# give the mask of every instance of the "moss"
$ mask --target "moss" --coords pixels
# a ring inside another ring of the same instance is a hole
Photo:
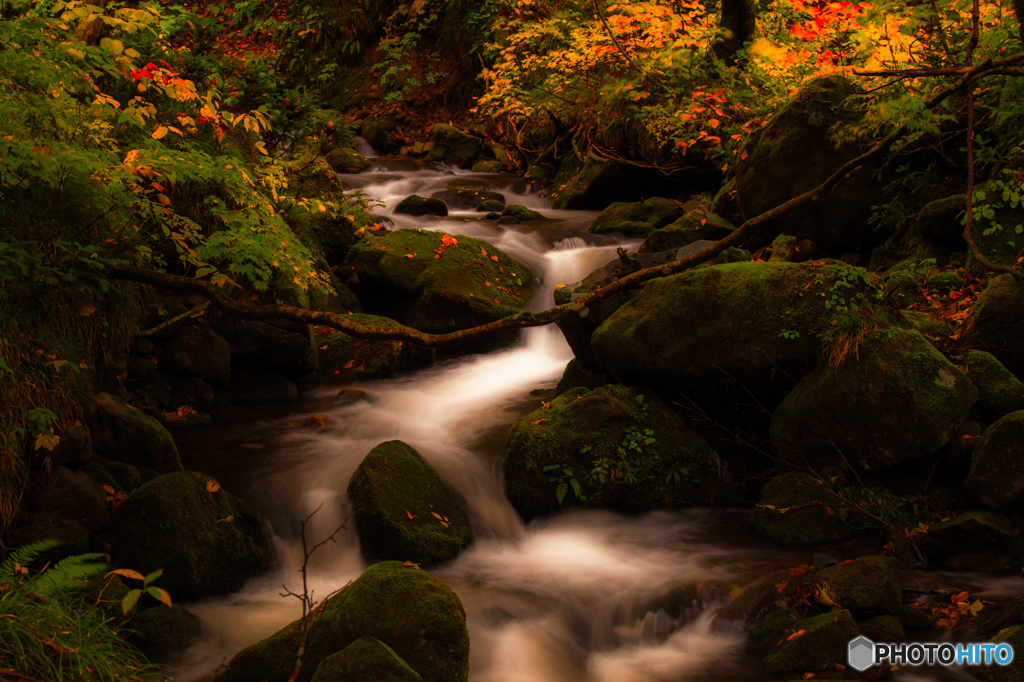
[[[503,163],[500,161],[492,159],[479,159],[472,165],[472,171],[476,173],[498,173],[504,170],[507,164]]]
[[[93,447],[96,452],[112,460],[129,464],[139,468],[150,467],[164,473],[182,470],[180,457],[172,436],[157,420],[126,404],[123,400],[107,393],[98,393],[95,398],[94,405],[86,417],[93,439]]]
[[[361,296],[383,314],[427,333],[446,333],[479,325],[520,312],[529,300],[527,288],[534,279],[528,268],[484,241],[457,235],[457,244],[442,248],[443,233],[404,228],[378,236],[367,236],[354,246],[349,255],[362,284]]]
[[[976,347],[989,351],[1012,373],[1019,378],[1024,376],[1024,286],[1007,273],[993,278],[984,289],[973,307],[968,321],[975,336]]]
[[[526,519],[551,513],[560,508],[558,489],[562,488],[563,502],[626,511],[645,511],[661,508],[711,503],[728,488],[728,482],[719,477],[716,457],[707,442],[675,415],[671,408],[651,393],[616,385],[606,385],[589,392],[585,387],[570,388],[547,407],[528,414],[513,426],[508,437],[504,467],[509,500]]]
[[[313,310],[331,312],[339,314],[345,314],[350,312],[357,313],[363,312],[362,306],[358,299],[348,286],[340,281],[332,272],[327,272],[330,285],[327,290],[317,288],[309,290],[309,308]]]
[[[489,202],[501,204],[498,208],[493,210],[501,211],[505,203],[505,196],[498,192],[476,189],[456,187],[452,187],[431,194],[431,198],[443,200],[450,210],[456,210],[473,209],[477,207],[483,202]]]
[[[157,585],[169,591],[174,599],[193,599],[210,594],[221,594],[239,590],[247,578],[261,574],[270,567],[271,554],[262,519],[250,505],[223,490],[209,491],[208,484],[214,480],[199,472],[179,472],[159,476],[138,488],[120,508],[110,532],[112,553],[120,563],[144,574],[160,569],[165,570]]]
[[[671,249],[676,249],[701,240],[717,241],[729,235],[735,230],[735,226],[725,218],[715,214],[709,214],[703,211],[692,211],[668,225],[649,233],[639,248],[638,252],[656,252]]]
[[[997,644],[1006,643],[1013,647],[1015,654],[1013,662],[1006,666],[988,665],[970,666],[970,671],[982,682],[1024,682],[1024,658],[1019,652],[1024,651],[1024,625],[1015,625],[1001,631],[988,641]]]
[[[934,625],[928,615],[922,610],[913,605],[907,605],[901,606],[898,617],[901,624],[905,630],[922,630],[931,629]]]
[[[455,593],[429,572],[409,567],[398,561],[379,563],[369,567],[357,580],[326,602],[321,615],[312,627],[299,681],[307,682],[324,659],[364,636],[373,637],[385,643],[427,682],[465,682],[468,678],[469,639],[463,606]],[[300,629],[296,621],[270,637],[241,651],[231,662],[228,669],[228,679],[238,682],[286,682],[293,670]]]
[[[545,217],[538,212],[520,205],[511,204],[513,205],[507,205],[501,210],[502,216],[510,216],[515,218],[522,222],[536,220],[541,220]]]
[[[381,377],[430,366],[434,359],[434,351],[410,342],[365,340],[354,337],[328,327],[313,327],[314,339],[318,346],[319,367],[317,372],[322,378],[346,382]],[[391,328],[402,326],[397,322],[388,318],[362,314],[350,316],[352,321],[372,327]]]
[[[973,453],[971,469],[964,483],[965,489],[989,508],[1007,513],[1018,511],[1024,500],[1024,411],[1018,411],[1007,415],[985,430]]]
[[[857,636],[858,630],[849,610],[845,609],[826,613],[796,622],[782,633],[783,638],[764,659],[765,668],[772,673],[816,671],[835,665],[845,663],[847,659],[847,645],[850,640]],[[795,633],[801,630],[805,633],[792,639],[787,639],[789,632]]]
[[[445,124],[436,124],[431,132],[431,140],[433,144],[428,156],[431,161],[439,161],[463,168],[471,168],[473,161],[480,151],[483,142],[481,138],[465,133],[453,126]]]
[[[556,187],[550,195],[554,198],[552,209],[580,209],[584,210],[592,208],[592,200],[590,196],[592,186],[597,184],[602,175],[609,171],[614,164],[588,159],[585,164],[577,165],[569,156],[563,162],[554,180]]]
[[[919,332],[910,330],[885,329],[870,331],[860,344],[859,361],[851,357],[834,370],[821,360],[813,372],[800,381],[774,412],[771,433],[773,447],[778,455],[815,466],[832,463],[839,455],[836,448],[841,448],[850,465],[867,468],[891,465],[931,454],[950,441],[976,401],[978,392],[964,374],[929,344]]]
[[[424,198],[417,195],[410,195],[405,198],[396,205],[394,209],[394,213],[399,214],[405,214],[415,216],[431,215],[438,216],[444,216],[448,215],[448,207],[445,202],[439,199],[429,198]]]
[[[375,682],[421,682],[422,678],[386,644],[372,637],[362,637],[339,652],[324,659],[317,668],[311,682],[338,682],[342,680],[371,680]]]
[[[362,461],[350,479],[347,492],[354,505],[363,551],[375,560],[399,560],[431,565],[454,559],[475,537],[454,495],[442,479],[427,465],[416,451],[401,441],[390,441],[374,447]]]
[[[902,597],[900,572],[896,562],[889,556],[868,556],[851,561],[827,567],[818,571],[815,578],[817,583],[823,590],[826,583],[834,594],[836,603],[855,613],[871,613],[895,615],[899,612]]]
[[[838,517],[829,515],[825,507],[832,505],[838,506],[838,499],[821,486],[814,483],[814,478],[802,472],[788,472],[772,479],[764,488],[761,501],[762,509],[754,513],[750,519],[751,527],[766,538],[780,542],[810,545],[815,545],[854,537],[858,533]],[[785,512],[776,510],[791,510]]]
[[[984,351],[973,350],[965,353],[962,359],[966,366],[968,376],[979,390],[978,407],[984,411],[986,417],[996,420],[1010,413],[1024,409],[1024,384],[1004,367],[994,355]]]
[[[615,202],[603,210],[589,225],[588,232],[595,234],[604,234],[612,232],[619,232],[631,237],[646,237],[652,232],[668,224],[680,216],[683,210],[678,202],[659,197],[655,197],[641,202]]]
[[[797,618],[792,612],[787,609],[780,608],[771,613],[759,624],[754,626],[749,632],[750,637],[761,644],[765,644],[769,642],[774,642],[781,636],[784,631],[791,629],[792,624],[796,622]]]
[[[555,389],[556,396],[562,395],[574,387],[583,387],[589,390],[595,389],[608,383],[607,376],[602,373],[596,373],[587,371],[580,366],[578,359],[574,357],[567,365]]]
[[[369,161],[355,149],[340,147],[331,151],[326,158],[327,162],[335,172],[352,174],[361,172],[370,166]]]
[[[500,213],[504,210],[505,204],[500,201],[488,199],[478,204],[475,209],[478,212],[486,212],[484,213],[496,212]]]
[[[925,337],[938,338],[944,338],[949,336],[954,330],[954,326],[949,322],[942,320],[938,320],[924,313],[907,310],[902,312],[903,317],[911,328],[921,332]]]
[[[863,621],[859,625],[860,633],[865,636],[874,641],[885,642],[898,642],[903,641],[905,634],[904,628],[900,621],[896,616],[890,615],[883,615]]]

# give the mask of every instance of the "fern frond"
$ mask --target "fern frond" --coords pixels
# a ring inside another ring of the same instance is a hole
[[[0,564],[0,576],[8,576],[13,574],[15,570],[15,565],[24,566],[30,564],[45,552],[56,547],[60,544],[58,540],[45,540],[29,544],[15,550]]]
[[[98,553],[88,553],[64,558],[32,581],[33,589],[41,593],[58,591],[79,585],[82,579],[104,571],[107,567],[106,561],[97,561],[104,559],[105,555]]]

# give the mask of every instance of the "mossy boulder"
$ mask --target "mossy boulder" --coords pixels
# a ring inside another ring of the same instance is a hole
[[[901,642],[906,636],[905,630],[899,619],[895,616],[891,615],[882,615],[860,622],[858,625],[860,633],[865,636],[874,641],[885,642]]]
[[[369,161],[355,149],[346,147],[340,147],[332,150],[326,157],[326,161],[333,171],[338,173],[349,174],[355,174],[367,169],[370,165]]]
[[[827,513],[830,507],[834,513],[840,503],[837,497],[816,481],[823,480],[802,472],[788,472],[775,477],[764,486],[759,510],[750,517],[751,527],[762,536],[780,542],[810,545],[815,545],[854,537],[857,533],[837,515]]]
[[[860,343],[859,358],[849,357],[838,367],[830,367],[823,358],[812,373],[803,378],[786,397],[773,414],[771,436],[774,451],[784,458],[817,466],[833,463],[843,456],[850,465],[862,468],[878,468],[930,455],[950,441],[966,418],[977,399],[978,391],[962,372],[929,344],[919,332],[913,330],[883,329],[869,332]]]
[[[544,216],[538,212],[521,205],[511,204],[504,207],[501,211],[503,217],[512,217],[521,222],[536,220],[543,220]]]
[[[151,660],[165,661],[172,655],[183,650],[200,637],[202,628],[201,619],[177,604],[169,608],[163,605],[153,607],[141,612],[130,624],[130,628],[134,631],[128,640],[141,650]]]
[[[735,624],[745,630],[756,624],[760,623],[768,614],[774,610],[775,603],[779,598],[779,592],[775,585],[769,582],[756,582],[744,587],[728,605],[723,608],[716,614],[716,618]]]
[[[371,146],[378,153],[384,155],[397,153],[401,148],[402,142],[395,133],[398,126],[396,121],[387,117],[364,120],[360,127],[360,134]]]
[[[989,640],[992,644],[1009,644],[1013,649],[1015,654],[1012,662],[1008,666],[992,665],[978,665],[969,667],[970,672],[981,682],[1024,682],[1024,656],[1019,655],[1024,649],[1024,625],[1015,625],[1001,631]]]
[[[163,473],[182,470],[180,457],[172,436],[157,420],[130,406],[119,398],[107,393],[98,393],[86,418],[92,438],[94,451],[110,460],[128,463],[138,468],[149,467]]]
[[[868,556],[827,567],[816,572],[815,580],[820,589],[824,589],[826,585],[833,591],[835,603],[855,614],[898,615],[902,603],[901,578],[898,566],[892,558],[887,556]]]
[[[340,651],[325,658],[317,668],[311,682],[352,682],[358,680],[366,680],[376,682],[422,682],[422,678],[386,644],[373,637],[362,637]]]
[[[198,327],[185,327],[161,347],[157,355],[157,363],[160,369],[191,377],[197,377],[213,384],[224,384],[230,379],[231,369],[231,355],[229,343],[211,329]]]
[[[328,271],[326,275],[329,283],[323,288],[312,289],[308,292],[309,304],[309,309],[318,311],[331,312],[338,314],[357,313],[363,312],[362,306],[357,297],[347,285],[341,282],[334,273]],[[354,244],[356,239],[349,246]]]
[[[528,268],[484,241],[464,236],[453,238],[442,233],[415,229],[404,229],[366,237],[354,246],[349,255],[361,282],[361,297],[369,307],[386,316],[425,332],[438,334],[451,332],[487,323],[520,312],[529,300],[529,286],[534,278]],[[446,246],[443,238],[456,242]]]
[[[395,440],[376,445],[365,457],[351,477],[347,491],[356,513],[355,519],[363,552],[374,560],[402,560],[430,566],[454,559],[474,538],[474,533],[454,494],[414,449],[402,442]]]
[[[22,503],[25,511],[34,514],[39,514],[52,519],[62,519],[74,522],[95,533],[104,529],[110,524],[111,517],[105,502],[106,495],[99,482],[83,471],[73,471],[63,466],[53,466],[49,471],[42,469],[31,471]]]
[[[599,213],[588,227],[588,232],[595,234],[603,234],[618,232],[630,237],[646,237],[655,230],[669,224],[681,216],[684,210],[678,202],[659,197],[654,197],[645,201],[635,202],[614,202]]]
[[[848,98],[861,92],[860,88],[838,75],[810,81],[764,126],[754,135],[746,149],[748,155],[737,167],[736,186],[737,197],[744,220],[758,215],[821,184],[845,163],[859,155],[859,146],[851,141],[836,149],[829,134],[834,124],[855,122],[861,115],[859,107],[845,103]],[[885,203],[884,183],[873,180],[874,168],[864,168],[833,189],[830,193],[787,214],[766,229],[771,238],[780,233],[796,236],[798,241],[809,239],[825,251],[836,254],[856,250],[864,250],[884,240],[887,235],[868,226],[873,206]]]
[[[326,601],[321,614],[311,628],[299,682],[309,682],[320,663],[362,637],[373,637],[385,643],[427,682],[465,682],[468,678],[469,639],[463,606],[455,593],[429,572],[394,561],[371,565],[356,581]],[[228,666],[227,677],[234,682],[286,682],[292,672],[301,629],[298,620],[273,635],[240,651]]]
[[[354,381],[388,376],[430,366],[434,360],[434,351],[414,343],[397,341],[359,339],[329,327],[314,327],[314,337],[318,345],[319,364],[318,376],[333,381]],[[360,314],[350,316],[353,322],[376,328],[393,328],[402,326],[397,322],[385,317]]]
[[[646,238],[639,248],[639,252],[655,252],[682,247],[698,241],[707,240],[713,242],[720,240],[732,233],[736,229],[733,224],[721,216],[701,210],[689,212],[668,225],[659,228],[647,234]]]
[[[550,195],[553,199],[552,208],[557,209],[590,210],[602,210],[614,202],[634,202],[654,196],[674,196],[678,191],[678,185],[655,171],[590,157],[581,162],[572,154],[564,157],[553,181],[554,185]]]
[[[900,622],[905,630],[924,630],[932,628],[934,626],[929,615],[915,605],[909,604],[904,604],[900,609],[898,616]]]
[[[738,379],[755,372],[769,373],[780,367],[799,376],[812,366],[821,351],[817,334],[830,317],[825,294],[834,291],[837,281],[848,281],[849,272],[859,271],[843,264],[818,266],[808,264],[739,262],[701,268],[647,282],[639,296],[617,309],[594,333],[590,342],[599,365],[620,381],[630,383],[669,384],[696,377],[719,377],[723,371]]]
[[[767,615],[762,622],[749,629],[749,634],[752,639],[762,645],[776,642],[784,631],[790,630],[793,623],[797,622],[797,618],[789,609],[778,608]]]
[[[471,170],[475,173],[497,173],[501,172],[506,168],[506,164],[494,159],[480,159],[474,162]]]
[[[127,566],[144,574],[163,569],[159,584],[177,600],[197,599],[203,596],[233,592],[242,588],[245,579],[264,573],[271,565],[272,554],[261,517],[249,504],[221,489],[213,478],[198,472],[179,472],[160,476],[139,487],[122,505],[110,529],[111,551],[119,565]]]
[[[966,250],[967,245],[963,237],[964,228],[961,222],[961,218],[965,212],[966,206],[966,194],[958,194],[930,202],[922,207],[918,214],[914,228],[916,233],[931,241],[955,250]]]
[[[469,188],[452,187],[431,194],[431,198],[444,201],[449,210],[463,210],[476,209],[483,202],[494,202],[500,204],[499,208],[493,210],[501,211],[506,202],[504,195],[498,192]]]
[[[979,391],[978,406],[988,418],[996,420],[1012,412],[1024,410],[1024,384],[1008,370],[990,353],[978,350],[970,350],[961,357],[967,369],[967,375]]]
[[[431,140],[433,144],[428,155],[429,160],[441,162],[467,169],[471,168],[474,160],[481,150],[483,143],[483,138],[462,131],[452,125],[440,124],[435,125],[431,131]]]
[[[565,503],[636,512],[662,508],[710,504],[730,487],[719,475],[717,457],[703,437],[688,428],[666,403],[649,391],[610,384],[592,391],[582,387],[571,388],[550,403],[550,407],[539,409],[523,417],[512,428],[508,436],[504,469],[508,496],[514,507],[527,519],[554,513]]]
[[[442,217],[448,215],[448,206],[443,200],[434,198],[424,198],[414,194],[406,197],[394,207],[394,213],[415,216],[429,215]]]
[[[907,328],[911,328],[920,332],[927,338],[944,338],[949,336],[954,330],[954,326],[949,322],[942,320],[938,320],[922,312],[909,310],[903,310],[902,315],[907,324]]]
[[[988,637],[1002,630],[1012,626],[1024,624],[1024,594],[1014,598],[1007,603],[996,609],[984,609],[977,625],[978,632]]]
[[[577,358],[574,357],[567,365],[555,389],[555,395],[558,396],[563,394],[573,388],[581,386],[591,390],[595,389],[608,384],[607,376],[602,373],[598,373],[590,372],[582,368]]]
[[[1024,377],[1024,286],[1007,273],[993,278],[979,296],[971,311],[968,321],[975,336],[976,347],[990,352],[1012,373],[1019,378]]]
[[[915,540],[930,562],[943,562],[948,566],[988,566],[1000,570],[1005,566],[1020,564],[1024,556],[1024,542],[1007,518],[995,512],[984,510],[972,510],[931,525],[927,532],[917,536]]]
[[[782,632],[781,639],[764,659],[764,667],[771,673],[800,672],[813,672],[847,662],[848,642],[859,634],[857,626],[849,610],[841,609],[798,621]],[[803,635],[788,639],[789,634],[804,631]]]
[[[503,201],[492,200],[485,200],[478,204],[475,209],[477,212],[490,213],[495,212],[500,214],[504,209],[505,205]]]
[[[1006,513],[1018,511],[1024,500],[1024,411],[1018,411],[1005,416],[985,430],[973,453],[970,472],[964,483],[965,489],[989,508]]]

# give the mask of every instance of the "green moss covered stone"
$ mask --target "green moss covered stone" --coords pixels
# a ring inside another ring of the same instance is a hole
[[[971,470],[964,483],[965,489],[989,508],[1006,513],[1017,512],[1024,501],[1024,410],[1008,414],[986,429],[973,453]]]
[[[847,660],[847,643],[858,635],[858,628],[849,610],[844,609],[826,613],[796,622],[781,633],[781,640],[764,659],[764,667],[771,673],[796,672],[810,672],[822,670],[838,663],[845,664]],[[788,635],[801,631],[805,633],[788,640]]]
[[[311,682],[351,682],[359,680],[366,680],[376,682],[422,682],[422,677],[411,668],[389,647],[378,639],[371,637],[361,637],[344,649],[324,659],[317,668]]]
[[[683,207],[677,202],[659,197],[655,197],[645,201],[637,202],[614,202],[602,211],[588,226],[588,232],[595,234],[603,234],[617,232],[633,237],[646,237],[654,231],[667,225],[678,218],[683,214]]]
[[[434,351],[414,343],[396,341],[360,339],[328,327],[313,327],[314,339],[318,345],[319,377],[334,381],[355,381],[387,376],[430,366],[434,359]],[[349,316],[353,322],[375,328],[394,328],[402,325],[388,318],[364,314]]]

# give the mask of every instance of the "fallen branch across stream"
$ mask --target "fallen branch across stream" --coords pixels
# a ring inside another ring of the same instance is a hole
[[[429,334],[407,326],[386,328],[363,325],[345,315],[278,304],[256,306],[233,298],[211,281],[179,276],[142,268],[123,266],[108,266],[104,272],[108,277],[204,295],[215,307],[236,318],[255,321],[284,320],[333,328],[357,338],[372,340],[402,340],[437,349],[477,341],[521,329],[548,325],[612,296],[636,288],[650,280],[679,273],[711,260],[730,247],[739,246],[760,228],[826,195],[865,164],[881,156],[908,131],[905,122],[867,151],[844,164],[820,185],[742,223],[734,232],[698,253],[673,262],[638,270],[571,302],[537,313],[523,312],[472,328],[443,334]],[[1024,61],[1024,53],[996,60],[989,60],[963,71],[960,78],[938,91],[925,101],[925,108],[931,109],[978,79],[995,73],[1001,68]],[[1010,270],[1018,279],[1024,280],[1024,273],[1012,269],[992,268],[1002,271]]]

